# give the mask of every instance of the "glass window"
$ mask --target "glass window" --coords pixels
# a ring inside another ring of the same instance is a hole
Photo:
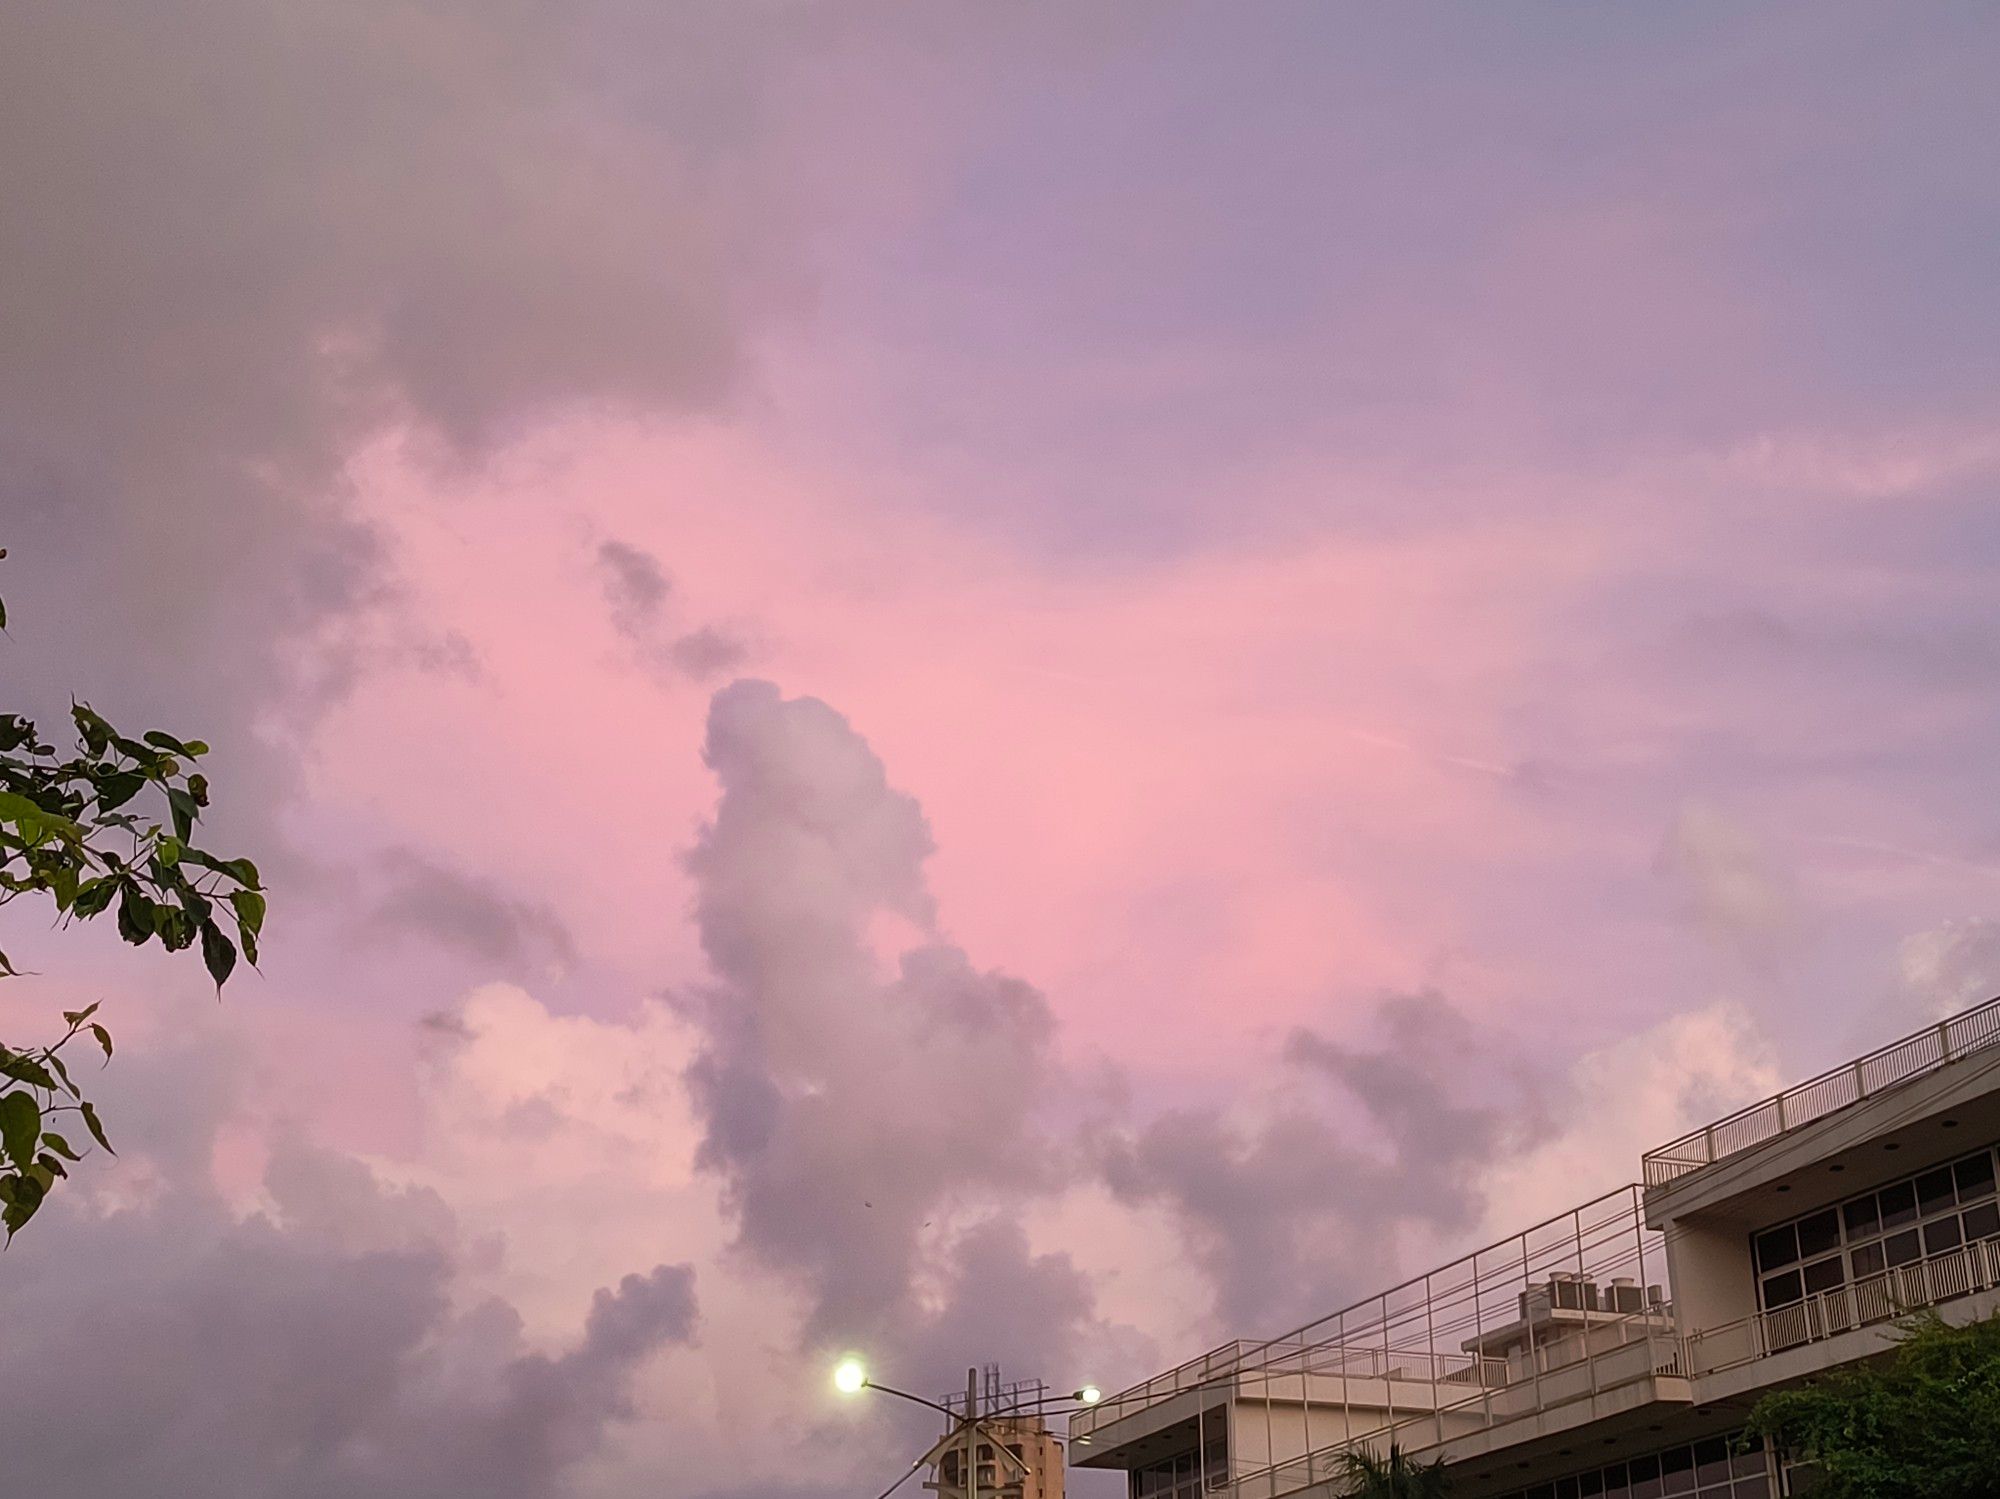
[[[1768,1478],[1760,1471],[1757,1475],[1736,1478],[1733,1490],[1734,1499],[1768,1499],[1770,1492]]]
[[[1603,1494],[1605,1482],[1602,1470],[1593,1470],[1579,1476],[1579,1499],[1594,1499]]]
[[[1915,1180],[1920,1213],[1926,1216],[1945,1211],[1955,1205],[1956,1199],[1952,1171],[1948,1167],[1921,1175]]]
[[[1899,1266],[1910,1262],[1920,1257],[1917,1232],[1911,1229],[1891,1236],[1882,1242],[1888,1263],[1892,1266]]]
[[[1995,1174],[1993,1160],[1990,1152],[1956,1163],[1953,1169],[1959,1200],[1965,1202],[1993,1195],[1995,1190]]]
[[[1635,1459],[1628,1464],[1631,1499],[1657,1499],[1661,1493],[1658,1458],[1655,1456]]]
[[[1730,1473],[1729,1444],[1726,1439],[1716,1438],[1698,1443],[1694,1449],[1698,1482],[1705,1487],[1726,1479]]]
[[[1871,1236],[1880,1230],[1880,1219],[1873,1193],[1845,1204],[1843,1211],[1846,1229],[1849,1240]]]
[[[1859,1246],[1850,1251],[1851,1272],[1854,1278],[1859,1279],[1879,1273],[1884,1267],[1885,1261],[1883,1246],[1879,1241]]]
[[[1844,1279],[1842,1259],[1837,1255],[1809,1264],[1804,1271],[1804,1289],[1808,1295],[1826,1291],[1843,1283]]]
[[[1956,1217],[1935,1220],[1925,1224],[1923,1230],[1926,1254],[1939,1254],[1958,1247],[1962,1242],[1960,1222]]]
[[[1788,1271],[1763,1281],[1764,1304],[1768,1309],[1791,1304],[1802,1299],[1801,1278],[1799,1271]]]
[[[1914,1221],[1916,1217],[1916,1200],[1913,1186],[1907,1181],[1882,1190],[1878,1195],[1882,1227],[1886,1229],[1898,1227]]]
[[[1788,1225],[1757,1235],[1755,1241],[1757,1262],[1760,1270],[1769,1271],[1793,1263],[1798,1257],[1796,1232],[1792,1225]]]
[[[1796,1226],[1799,1257],[1809,1259],[1837,1247],[1840,1241],[1839,1217],[1835,1210],[1829,1209],[1800,1221]]]
[[[1969,1241],[2000,1235],[2000,1204],[1988,1201],[1967,1209],[1963,1216],[1965,1236]]]
[[[1625,1463],[1608,1465],[1603,1471],[1604,1491],[1606,1499],[1625,1499],[1629,1494],[1628,1473]]]
[[[1691,1493],[1694,1487],[1694,1465],[1692,1448],[1680,1447],[1661,1454],[1661,1491],[1663,1495],[1677,1495]]]
[[[1576,1477],[1566,1477],[1556,1480],[1554,1487],[1554,1499],[1579,1499],[1579,1485]]]
[[[1542,1484],[1525,1490],[1524,1499],[1554,1499],[1553,1484]]]

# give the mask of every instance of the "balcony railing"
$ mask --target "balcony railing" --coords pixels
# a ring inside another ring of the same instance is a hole
[[[1684,1376],[1683,1347],[1668,1319],[1649,1313],[1620,1318],[1589,1328],[1585,1334],[1538,1348],[1526,1363],[1485,1360],[1482,1373],[1491,1379],[1497,1363],[1498,1378],[1469,1394],[1382,1423],[1376,1427],[1277,1464],[1243,1469],[1231,1475],[1225,1491],[1235,1499],[1280,1499],[1320,1485],[1339,1485],[1347,1476],[1347,1455],[1364,1449],[1380,1455],[1393,1444],[1406,1451],[1416,1451],[1656,1377]]]
[[[1876,1325],[1977,1292],[2000,1288],[2000,1241],[1987,1238],[1809,1296],[1801,1301],[1689,1335],[1686,1360],[1691,1374],[1705,1375],[1736,1367],[1866,1326]]]
[[[2000,1041],[2000,996],[1981,1005],[1825,1073],[1647,1153],[1642,1160],[1645,1186],[1655,1187],[1767,1141]]]

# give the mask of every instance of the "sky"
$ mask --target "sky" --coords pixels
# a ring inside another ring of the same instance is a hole
[[[0,672],[8,707],[59,721],[69,700],[212,744],[213,845],[258,859],[271,890],[262,965],[216,997],[196,965],[7,911],[9,1038],[96,999],[119,1044],[95,1085],[120,1156],[90,1161],[0,1260],[0,1442],[21,1485],[76,1496],[825,1499],[884,1488],[932,1435],[922,1412],[833,1394],[827,1371],[853,1350],[886,1382],[940,1394],[989,1361],[1012,1377],[1119,1388],[1232,1337],[1275,1333],[1632,1179],[1647,1146],[2000,990],[2000,187],[2000,16],[1984,5],[878,4],[324,0],[48,7],[21,2],[0,51]]]

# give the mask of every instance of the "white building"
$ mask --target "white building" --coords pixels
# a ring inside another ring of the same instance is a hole
[[[1764,1391],[1885,1351],[1900,1313],[1931,1306],[1954,1322],[2000,1312],[2000,998],[1648,1152],[1636,1183],[1275,1339],[1230,1342],[1071,1418],[1071,1463],[1129,1471],[1132,1499],[1190,1499],[1204,1491],[1237,1499],[1335,1499],[1342,1452],[1398,1446],[1422,1460],[1444,1459],[1462,1499],[1767,1499],[1786,1492],[1792,1479],[1775,1453],[1738,1450],[1743,1418]]]

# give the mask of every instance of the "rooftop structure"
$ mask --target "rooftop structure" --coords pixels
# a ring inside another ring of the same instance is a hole
[[[1855,1060],[1644,1156],[1644,1179],[1276,1338],[1226,1343],[1071,1418],[1072,1463],[1127,1470],[1133,1499],[1272,1499],[1343,1494],[1346,1453],[1397,1446],[1426,1460],[1444,1459],[1466,1499],[1642,1499],[1683,1494],[1769,1499],[1789,1483],[1781,1457],[1729,1441],[1763,1391],[1886,1350],[1896,1315],[1929,1306],[1956,1320],[2000,1312],[2000,999]]]

